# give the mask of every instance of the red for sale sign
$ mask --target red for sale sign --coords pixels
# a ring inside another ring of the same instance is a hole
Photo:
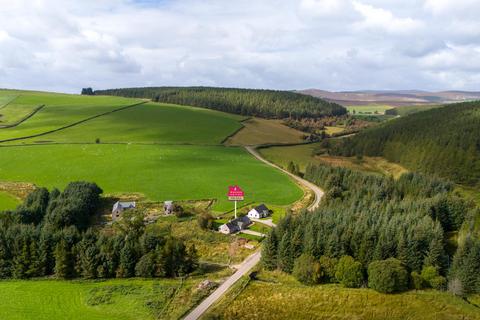
[[[244,193],[242,189],[238,186],[237,185],[233,186],[229,186],[228,195],[227,193],[228,199],[228,200],[233,201],[243,201],[244,199]]]

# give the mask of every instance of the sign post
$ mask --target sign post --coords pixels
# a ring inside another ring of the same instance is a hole
[[[236,185],[234,186],[229,186],[228,194],[227,194],[229,202],[230,201],[234,201],[235,219],[237,218],[237,201],[243,201],[244,199],[244,193],[242,189],[238,186]]]

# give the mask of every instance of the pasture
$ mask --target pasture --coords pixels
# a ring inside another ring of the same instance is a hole
[[[309,163],[316,164],[328,164],[334,166],[345,167],[349,169],[394,176],[393,177],[397,178],[408,171],[408,170],[398,164],[390,162],[383,158],[379,157],[364,157],[360,159],[353,157],[343,157],[324,155],[316,155],[317,150],[320,148],[320,143],[292,146],[283,146],[263,148],[258,151],[268,160],[286,169],[290,160],[299,165],[301,171],[303,172]]]
[[[185,281],[172,279],[157,279],[153,280],[133,279],[116,279],[103,281],[91,281],[19,280],[0,281],[0,320],[58,320],[63,319],[78,320],[82,319],[97,320],[132,320],[175,319],[179,318],[203,297],[206,293],[196,290],[196,286],[202,279],[190,279]]]
[[[243,117],[205,109],[182,106],[153,103],[147,103],[105,115],[75,126],[43,136],[23,141],[27,143],[42,141],[65,143],[93,143],[98,139],[103,143],[147,143],[170,144],[220,144],[225,137],[241,127],[240,121]]]
[[[226,145],[240,146],[251,145],[276,144],[301,143],[303,140],[304,133],[284,125],[282,120],[271,120],[256,118],[252,118],[242,123],[244,127],[233,136],[226,141]]]
[[[393,108],[393,106],[385,105],[377,105],[374,104],[370,105],[366,105],[350,106],[346,106],[347,109],[349,114],[366,115],[381,115],[385,114],[385,111]]]
[[[427,291],[412,291],[400,294],[382,294],[370,289],[352,289],[344,288],[339,285],[326,285],[306,286],[299,283],[291,276],[278,272],[270,272],[262,271],[257,277],[258,281],[245,279],[230,291],[226,297],[209,312],[203,319],[217,318],[222,319],[361,319],[367,320],[384,319],[396,320],[411,319],[430,319],[434,320],[449,319],[480,319],[478,308],[448,293],[431,290]]]
[[[104,189],[105,193],[114,194],[143,193],[149,200],[159,201],[164,200],[176,200],[219,199],[214,209],[221,210],[230,209],[231,205],[226,199],[227,186],[237,184],[243,187],[248,201],[271,203],[275,205],[288,205],[301,198],[303,191],[284,174],[256,160],[242,148],[215,146],[184,146],[105,144],[75,145],[14,146],[1,148],[0,167],[0,181],[10,181],[31,182],[41,186],[63,188],[68,182],[79,180],[94,181]]]
[[[4,210],[8,210],[15,209],[18,204],[20,204],[19,200],[13,196],[8,193],[0,191],[0,211]]]

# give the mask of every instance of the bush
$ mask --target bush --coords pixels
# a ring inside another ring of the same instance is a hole
[[[213,216],[208,213],[205,213],[198,215],[197,219],[198,225],[199,225],[201,229],[208,230],[210,230],[214,229],[214,220]]]
[[[318,283],[320,278],[320,265],[312,255],[308,254],[303,254],[295,260],[292,275],[299,281],[303,283],[308,285],[312,285]]]
[[[336,267],[335,276],[338,282],[339,282],[346,287],[351,288],[358,288],[363,284],[364,280],[363,270],[362,266],[360,262],[356,261],[350,256],[344,256],[340,258]]]
[[[424,288],[424,280],[421,275],[417,272],[416,273],[415,271],[411,273],[411,281],[413,289],[420,290]]]
[[[332,283],[336,281],[335,275],[335,271],[337,263],[337,259],[328,257],[326,256],[321,256],[319,260],[320,268],[320,282],[323,283]]]
[[[408,274],[401,261],[394,258],[389,258],[389,259],[371,262],[368,268],[368,283],[369,287],[379,292],[385,293],[389,293],[405,291],[408,287]]]
[[[427,266],[422,269],[421,276],[424,282],[428,287],[433,288],[439,290],[445,290],[446,286],[446,279],[443,277],[439,275],[439,273],[438,268],[431,266]]]

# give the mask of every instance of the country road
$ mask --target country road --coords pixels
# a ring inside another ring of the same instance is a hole
[[[293,174],[274,164],[263,158],[257,151],[254,147],[246,146],[246,150],[254,156],[258,160],[283,172],[288,175],[302,185],[313,191],[315,195],[315,199],[312,204],[308,208],[308,210],[311,211],[315,210],[319,206],[321,199],[324,195],[323,190],[316,185],[304,179]]]
[[[236,272],[231,276],[219,287],[209,296],[204,300],[191,312],[183,320],[195,320],[200,318],[205,312],[205,311],[225,294],[235,282],[237,282],[240,278],[248,273],[260,260],[262,252],[258,251],[248,257],[240,266]]]
[[[204,300],[191,312],[183,320],[194,320],[198,319],[217,301],[229,290],[231,286],[243,276],[247,274],[261,259],[261,251],[259,250],[247,258],[240,266],[235,273],[231,276],[218,288],[209,296]],[[283,172],[304,186],[313,191],[315,195],[315,199],[311,205],[307,209],[310,211],[314,211],[319,206],[321,199],[324,195],[324,192],[317,186],[312,183],[301,178],[264,159],[256,150],[254,147],[245,146],[247,151],[260,161]],[[271,226],[275,226],[273,222]]]

